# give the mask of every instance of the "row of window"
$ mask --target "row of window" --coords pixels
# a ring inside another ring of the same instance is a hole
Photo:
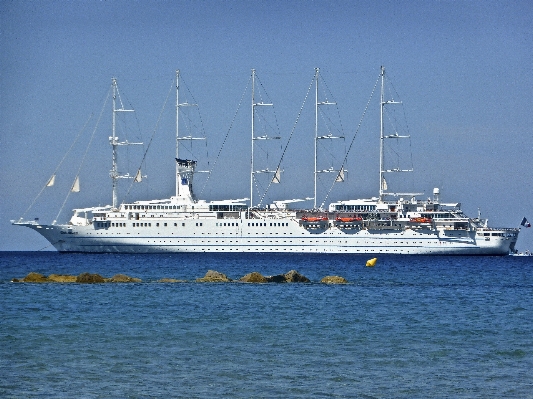
[[[267,223],[265,222],[251,222],[253,223],[248,223],[248,226],[255,227],[267,227]],[[288,225],[288,223],[282,222],[270,222],[269,225],[270,227],[274,226],[283,227],[287,227]]]
[[[181,207],[182,206],[172,205],[125,205],[125,209],[128,210],[136,210],[165,209],[180,209]]]
[[[240,223],[236,222],[217,222],[216,225],[218,227],[238,227]],[[153,223],[147,222],[134,222],[131,227],[151,227]],[[259,227],[267,227],[267,222],[256,223],[248,223],[248,226]],[[110,222],[111,227],[126,227],[126,223],[118,222]],[[95,222],[96,226],[100,228],[104,227],[109,226],[109,222]],[[284,227],[288,226],[288,223],[274,223],[270,222],[269,226],[284,226]],[[203,226],[203,222],[196,222],[196,226]],[[156,228],[160,226],[160,223],[155,223]],[[168,223],[163,223],[163,227],[167,227]],[[184,222],[180,224],[184,227],[185,223]],[[179,225],[175,222],[174,225],[176,227]]]
[[[215,205],[209,205],[209,210],[212,211],[218,211],[222,212],[223,211],[246,211],[247,209],[247,205],[219,205],[213,204]]]
[[[376,205],[336,205],[335,208],[336,211],[349,211],[347,212],[356,211],[364,211],[366,212],[371,211],[375,211],[376,209]]]
[[[515,237],[516,235],[516,233],[509,233],[495,232],[491,233],[487,232],[483,233],[482,232],[478,232],[477,235],[480,236],[491,236],[510,237]]]
[[[139,222],[134,222],[133,224],[132,222],[132,227],[151,227],[153,223]],[[126,223],[118,223],[112,222],[110,227],[126,227]],[[106,223],[97,222],[95,227],[106,227]],[[155,223],[155,226],[158,227],[160,226],[160,223]],[[163,223],[164,228],[165,227],[169,226],[168,225],[167,223]],[[201,227],[203,223],[196,223],[196,226],[200,225]],[[178,223],[174,223],[174,226],[177,227]],[[185,222],[180,225],[185,226]],[[107,226],[109,225],[108,223]]]

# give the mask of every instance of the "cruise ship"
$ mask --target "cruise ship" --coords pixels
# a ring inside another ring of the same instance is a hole
[[[491,228],[482,217],[470,218],[461,211],[459,203],[441,203],[439,188],[434,188],[432,198],[418,199],[421,194],[391,193],[387,191],[386,174],[397,170],[385,168],[383,144],[386,140],[403,138],[396,133],[387,135],[384,130],[383,113],[385,108],[396,103],[385,98],[383,89],[386,70],[382,66],[380,73],[381,87],[380,110],[380,148],[379,195],[372,198],[331,202],[328,207],[314,206],[310,209],[293,208],[300,200],[292,199],[275,201],[265,206],[253,205],[253,188],[248,199],[209,201],[197,199],[192,188],[197,161],[181,158],[178,153],[180,138],[178,133],[179,99],[179,70],[176,77],[176,194],[166,199],[118,203],[117,186],[120,177],[116,163],[118,146],[134,143],[120,142],[115,132],[115,114],[125,110],[115,106],[117,83],[113,78],[113,122],[112,135],[109,139],[112,149],[112,205],[75,209],[67,224],[41,224],[38,219],[27,221],[22,218],[12,224],[31,228],[44,237],[60,252],[103,253],[152,253],[185,252],[376,254],[459,255],[506,255],[514,252],[519,228]],[[255,107],[267,105],[254,100],[255,71],[252,69],[252,142],[261,137],[255,137],[253,125]],[[279,183],[280,167],[272,171],[272,183]],[[251,186],[256,173],[265,171],[254,171],[252,143],[252,167],[250,175]],[[343,179],[344,171],[343,166],[336,171],[337,179]],[[139,181],[143,178],[139,169],[134,179]],[[319,101],[317,89],[316,107],[327,103]],[[315,161],[315,199],[317,169]],[[319,69],[315,73],[317,87]],[[315,144],[321,137],[315,134]],[[71,189],[76,190],[76,181]]]

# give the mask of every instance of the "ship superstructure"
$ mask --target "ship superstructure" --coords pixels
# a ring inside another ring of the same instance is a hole
[[[382,68],[380,159],[380,188],[379,197],[332,202],[327,209],[291,209],[292,205],[304,200],[280,200],[266,206],[254,206],[248,198],[219,201],[205,201],[196,198],[192,186],[197,161],[179,158],[178,147],[180,140],[193,138],[179,136],[178,109],[189,104],[179,104],[179,71],[176,80],[176,194],[168,199],[117,203],[116,184],[120,177],[116,171],[116,146],[130,143],[119,143],[114,131],[110,139],[113,150],[113,201],[111,206],[75,209],[68,224],[41,224],[37,221],[13,220],[13,224],[32,228],[43,236],[60,252],[133,253],[196,252],[342,253],[452,255],[505,255],[515,251],[519,228],[489,228],[485,219],[468,217],[461,211],[459,203],[441,203],[439,189],[434,189],[432,198],[420,200],[416,194],[387,193],[385,174],[405,170],[387,170],[383,162],[383,142],[389,138],[402,138],[398,135],[385,135],[383,129],[383,108],[395,102],[385,100],[383,92],[384,67]],[[274,182],[279,182],[280,168],[272,170]],[[252,115],[254,107],[270,104],[256,103],[252,96]],[[134,178],[138,181],[143,178],[139,170]],[[252,156],[251,183],[255,173]],[[317,167],[315,161],[315,199],[316,204],[316,181]],[[342,166],[336,173],[344,178]],[[127,110],[117,109],[113,103],[113,113]],[[252,141],[259,138],[254,135],[252,126]],[[315,133],[315,141],[322,138]]]

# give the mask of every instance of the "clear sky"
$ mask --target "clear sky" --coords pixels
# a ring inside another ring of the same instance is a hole
[[[130,199],[167,198],[174,193],[173,91],[164,106],[177,68],[199,108],[207,143],[194,148],[204,153],[212,166],[227,133],[228,138],[202,197],[212,199],[249,197],[250,99],[246,93],[240,111],[231,124],[254,67],[275,111],[274,128],[282,137],[269,157],[274,158],[288,140],[317,66],[332,99],[338,103],[334,110],[346,139],[342,146],[322,148],[334,158],[349,146],[383,64],[403,106],[412,143],[413,172],[406,189],[431,194],[433,187],[439,187],[444,202],[461,202],[464,212],[475,217],[479,209],[493,227],[517,227],[524,215],[533,223],[533,3],[529,1],[281,1],[2,1],[0,9],[0,250],[39,250],[49,244],[35,232],[9,224],[11,219],[39,217],[43,223],[55,220],[80,165],[81,192],[69,196],[57,221],[67,222],[72,208],[111,204],[109,135],[111,124],[110,103],[96,124],[113,77],[117,78],[124,105],[136,109],[123,123],[132,131],[118,136],[147,144],[156,131],[142,171],[148,176]],[[350,155],[347,181],[330,195],[334,200],[378,195],[379,126],[377,97],[373,98]],[[314,114],[312,97],[305,105],[287,153],[282,182],[272,193],[272,199],[312,197]],[[81,137],[57,173],[57,185],[44,191],[30,210],[26,212],[81,130]],[[125,148],[121,166],[134,174],[144,149]],[[522,231],[517,248],[533,250],[533,228]],[[84,151],[94,131],[94,138],[84,159]]]

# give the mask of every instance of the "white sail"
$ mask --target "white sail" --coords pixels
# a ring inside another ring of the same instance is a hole
[[[142,176],[140,168],[137,172],[136,177],[135,175],[134,182],[138,183],[141,182],[142,182]]]
[[[344,182],[345,180],[344,172],[344,168],[342,167],[336,179],[335,178],[335,182]]]
[[[50,178],[46,185],[47,187],[51,187],[54,186],[55,182],[55,176],[57,175],[53,174]]]
[[[280,183],[281,179],[281,172],[279,168],[279,166],[276,170],[275,174],[272,180],[272,183],[276,183],[274,184]]]
[[[71,191],[72,192],[80,192],[80,185],[79,176],[76,176],[76,178],[72,186]]]

